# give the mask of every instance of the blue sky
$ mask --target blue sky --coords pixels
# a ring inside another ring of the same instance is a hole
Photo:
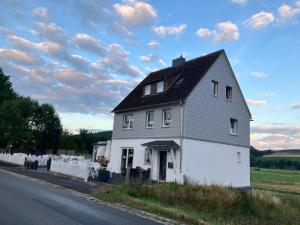
[[[15,89],[21,94],[30,96],[40,101],[53,104],[59,113],[65,128],[76,132],[81,128],[96,130],[112,129],[113,116],[109,112],[132,88],[150,72],[170,65],[172,59],[182,54],[188,60],[216,50],[225,49],[254,118],[251,128],[251,144],[262,149],[300,148],[300,99],[297,93],[300,82],[300,24],[300,0],[244,0],[204,1],[192,0],[146,1],[134,0],[112,1],[105,0],[93,1],[76,0],[56,1],[37,1],[1,0],[2,12],[0,16],[0,65],[7,74],[11,75]]]

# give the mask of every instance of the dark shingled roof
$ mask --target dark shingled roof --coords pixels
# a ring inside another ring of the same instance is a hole
[[[169,148],[178,149],[179,147],[179,145],[175,142],[172,140],[164,140],[160,141],[154,141],[142,144],[142,146],[148,147],[151,148]]]
[[[180,65],[175,67],[170,67],[151,73],[112,111],[117,112],[123,111],[166,103],[178,102],[187,98],[197,84],[202,78],[220,55],[225,51],[221,50],[192,60],[187,61]],[[160,80],[164,80],[172,84],[167,87],[166,91],[161,93],[147,96],[143,96],[144,86],[146,84],[154,82]],[[177,87],[175,87],[174,83],[183,78],[182,83]]]

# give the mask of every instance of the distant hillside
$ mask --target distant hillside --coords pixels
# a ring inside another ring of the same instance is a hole
[[[253,167],[272,168],[289,169],[293,169],[300,170],[300,150],[296,149],[278,150],[263,150],[265,151],[258,150],[251,146],[250,151],[250,165]]]

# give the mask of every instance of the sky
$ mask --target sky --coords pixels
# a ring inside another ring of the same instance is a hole
[[[187,0],[121,0],[117,1],[101,0],[96,1],[74,0],[23,1],[19,0],[0,0],[1,7],[0,22],[0,66],[6,74],[10,75],[15,89],[20,94],[32,97],[40,102],[53,104],[59,114],[65,129],[76,132],[81,128],[92,130],[112,130],[113,116],[110,112],[148,73],[171,65],[171,60],[182,55],[188,60],[221,49],[225,50],[250,109],[254,120],[251,124],[251,144],[260,149],[300,148],[300,98],[298,93],[300,85],[300,0],[213,0],[207,1]]]

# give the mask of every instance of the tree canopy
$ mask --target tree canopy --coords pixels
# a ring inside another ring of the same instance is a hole
[[[62,131],[60,119],[54,108],[48,104],[40,104],[36,101],[28,97],[18,96],[13,89],[8,76],[4,74],[1,68],[0,69],[0,125],[0,147],[6,148],[9,146],[18,151],[24,151],[39,154],[44,154],[47,149],[53,149],[54,153],[56,153],[59,145],[59,141]]]

